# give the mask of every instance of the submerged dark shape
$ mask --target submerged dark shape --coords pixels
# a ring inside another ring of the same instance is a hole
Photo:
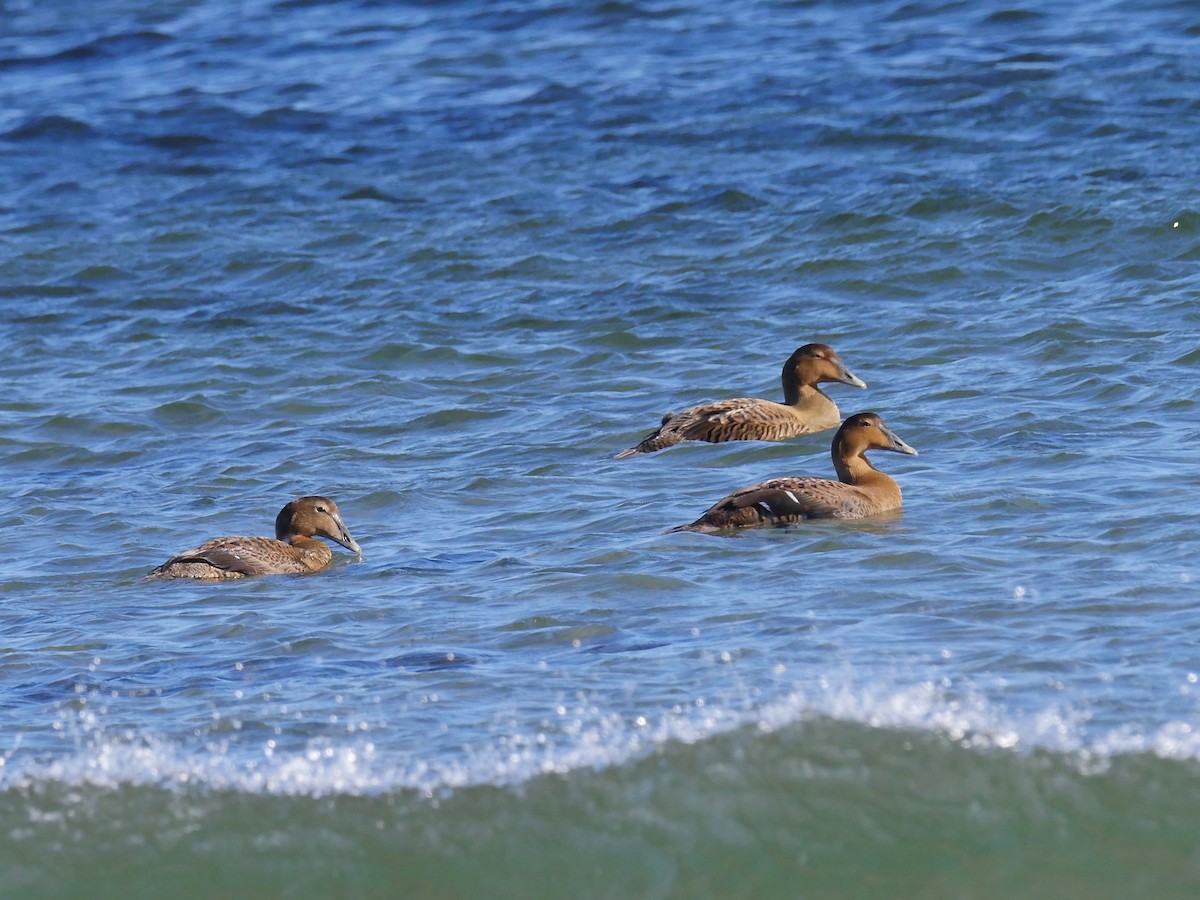
[[[314,538],[323,537],[342,545],[362,558],[361,548],[352,538],[334,501],[324,496],[304,496],[286,504],[276,518],[275,538],[234,536],[217,538],[175,556],[149,573],[146,577],[160,579],[188,578],[210,580],[233,579],[264,575],[313,573],[325,568],[333,561],[330,546]]]
[[[835,351],[826,344],[812,343],[798,348],[788,359],[782,368],[783,403],[759,398],[737,398],[703,404],[664,416],[660,428],[636,445],[615,455],[617,459],[653,452],[686,441],[721,442],[743,440],[779,441],[836,427],[841,419],[837,405],[816,385],[825,382],[838,382],[864,388],[866,384],[847,370]]]
[[[688,531],[707,533],[730,529],[789,524],[810,519],[855,519],[896,511],[901,508],[901,489],[892,478],[872,466],[865,455],[869,450],[882,449],[916,456],[917,452],[888,428],[876,413],[862,412],[847,418],[832,440],[831,455],[839,481],[806,476],[777,478],[747,486],[722,498],[693,523],[671,529],[664,533]]]

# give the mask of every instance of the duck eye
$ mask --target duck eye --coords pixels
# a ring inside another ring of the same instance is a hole
[[[323,505],[318,505],[316,508],[317,511],[321,513],[328,513],[327,507]]]

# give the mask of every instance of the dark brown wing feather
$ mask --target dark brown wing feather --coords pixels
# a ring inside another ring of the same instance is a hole
[[[252,576],[263,574],[262,567],[253,560],[246,560],[237,555],[235,551],[228,549],[213,549],[203,553],[180,554],[159,568],[165,568],[180,564],[203,564],[231,575]]]
[[[785,477],[750,485],[722,498],[693,523],[670,531],[708,531],[769,525],[785,525],[810,519],[855,518],[871,514],[871,501],[854,486],[831,480],[811,477]]]
[[[771,401],[748,398],[737,398],[696,407],[680,414],[670,424],[684,440],[719,442],[734,440],[777,440],[797,435],[803,430],[802,423],[788,407]]]
[[[743,440],[782,440],[815,430],[792,408],[773,401],[755,398],[733,398],[692,407],[665,418],[660,428],[634,447],[617,454],[616,458],[623,458],[640,453],[649,453],[686,441],[721,442]]]
[[[258,537],[228,537],[211,540],[196,548],[177,555],[152,571],[149,577],[162,578],[178,578],[225,579],[274,574],[301,574],[312,570],[302,562],[303,553],[289,544],[272,538]]]

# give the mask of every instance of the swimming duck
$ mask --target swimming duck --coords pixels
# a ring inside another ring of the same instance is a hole
[[[865,455],[868,450],[883,449],[915,456],[917,452],[886,426],[880,416],[870,411],[848,417],[834,436],[830,453],[839,481],[813,477],[784,477],[761,482],[738,490],[721,499],[693,523],[671,529],[664,533],[689,531],[707,533],[728,529],[789,524],[810,519],[857,519],[901,509],[901,491],[899,485],[886,474],[874,468]]]
[[[175,556],[149,573],[148,578],[234,579],[261,575],[313,573],[326,567],[332,562],[332,551],[328,545],[314,538],[318,536],[332,540],[362,557],[361,547],[352,539],[333,500],[322,496],[304,496],[286,504],[276,518],[275,538],[257,537],[223,537],[208,541],[198,547]]]
[[[798,348],[788,359],[782,368],[783,403],[757,398],[737,398],[707,403],[665,415],[659,428],[634,447],[618,452],[614,458],[619,459],[660,450],[684,441],[722,442],[736,440],[756,440],[777,441],[837,427],[841,418],[837,405],[816,386],[824,382],[839,382],[865,389],[866,384],[848,371],[834,350],[826,344],[812,343]]]

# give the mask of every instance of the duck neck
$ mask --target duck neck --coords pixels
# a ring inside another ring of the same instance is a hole
[[[836,416],[836,407],[832,400],[815,385],[803,384],[793,378],[784,377],[783,382],[784,404],[801,409],[817,411],[832,408]]]
[[[832,450],[832,461],[839,480],[844,483],[853,485],[858,484],[863,477],[869,477],[870,471],[876,471],[863,454],[859,453],[848,453],[835,444]]]
[[[858,488],[870,494],[881,508],[899,508],[901,501],[901,490],[896,481],[886,474],[872,466],[864,454],[838,454],[836,446],[833,453],[833,463],[840,481]]]

